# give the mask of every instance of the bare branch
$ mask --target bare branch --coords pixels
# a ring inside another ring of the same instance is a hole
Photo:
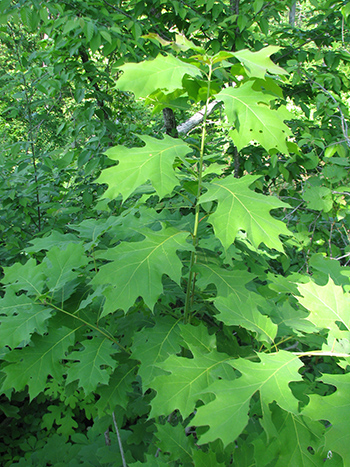
[[[123,467],[127,467],[127,463],[126,462],[123,448],[121,439],[120,434],[116,420],[114,412],[112,414],[114,426],[116,431],[117,436],[122,460]]]
[[[177,126],[177,130],[180,135],[188,134],[192,129],[199,125],[203,121],[205,112],[205,108],[203,108],[195,114],[189,119],[185,122]],[[215,100],[208,105],[207,114],[208,115],[210,115],[218,104],[220,104],[220,102]]]

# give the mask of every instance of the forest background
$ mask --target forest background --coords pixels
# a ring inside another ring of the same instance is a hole
[[[24,1],[2,0],[0,4],[0,386],[0,453],[2,466],[242,466],[350,466],[350,343],[349,136],[350,2],[339,0],[272,1],[220,0],[125,1],[111,0]]]

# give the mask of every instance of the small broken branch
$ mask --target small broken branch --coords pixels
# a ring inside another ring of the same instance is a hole
[[[177,126],[177,130],[180,135],[184,135],[189,133],[192,129],[199,125],[203,120],[204,118],[205,108],[203,108],[195,114],[189,119],[185,122]],[[214,100],[208,106],[207,112],[207,116],[211,114],[216,107],[221,102]]]
[[[114,426],[116,431],[118,442],[122,460],[122,463],[123,467],[127,467],[127,463],[126,462],[123,448],[121,439],[120,434],[116,420],[116,418],[114,412],[112,414]]]

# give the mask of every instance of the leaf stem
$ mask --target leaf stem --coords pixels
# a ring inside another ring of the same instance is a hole
[[[199,198],[201,194],[202,186],[203,166],[206,132],[206,125],[208,113],[208,108],[210,97],[210,87],[212,71],[212,65],[210,62],[209,66],[207,95],[204,113],[201,140],[199,164],[198,171],[198,183],[195,210],[195,216],[193,236],[193,246],[196,248],[198,241],[199,211],[200,209]],[[196,252],[192,250],[190,261],[188,282],[187,285],[185,305],[184,316],[184,323],[190,323],[191,317],[191,297],[194,285],[193,283],[195,278],[193,268],[196,261]]]
[[[78,316],[54,305],[45,301],[42,301],[41,304],[51,307],[56,310],[61,312],[83,323],[87,326],[93,329],[101,334],[121,348],[126,353],[130,354],[132,353],[122,346],[119,342],[115,340],[113,336],[111,335],[106,331],[98,327]]]

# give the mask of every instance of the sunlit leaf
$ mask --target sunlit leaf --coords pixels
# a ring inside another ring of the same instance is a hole
[[[187,74],[194,77],[200,75],[199,69],[193,65],[186,63],[171,55],[158,55],[156,59],[137,63],[128,63],[119,68],[124,72],[117,82],[117,86],[120,90],[133,92],[136,98],[146,97],[158,89],[164,89],[170,92],[182,87],[182,80],[185,74]]]
[[[235,129],[230,133],[236,146],[240,150],[255,140],[267,150],[265,151],[276,150],[288,155],[288,150],[286,138],[291,135],[291,130],[282,122],[292,117],[286,109],[274,110],[270,108],[270,102],[274,96],[253,89],[253,82],[249,81],[236,88],[226,88],[216,95],[216,99],[224,102],[225,106],[225,112],[230,123],[234,125]]]
[[[266,196],[256,193],[248,188],[255,181],[257,177],[248,175],[238,179],[233,177],[228,177],[219,180],[215,179],[207,186],[208,190],[201,198],[201,203],[218,200],[218,206],[215,212],[209,216],[209,221],[213,226],[216,235],[226,249],[233,243],[237,235],[240,230],[245,231],[249,239],[256,248],[262,243],[271,248],[283,251],[283,246],[278,235],[291,235],[284,223],[273,218],[269,213],[273,209],[279,208],[288,206],[277,198],[272,196]]]
[[[106,183],[109,187],[104,196],[112,199],[121,194],[125,201],[135,190],[139,186],[149,181],[161,198],[171,193],[174,187],[179,184],[173,165],[176,158],[182,158],[193,150],[181,140],[165,135],[163,139],[157,139],[147,136],[139,137],[147,144],[140,148],[127,148],[123,146],[117,146],[107,150],[106,154],[112,159],[119,161],[118,165],[109,168],[104,170],[98,180],[99,183]]]
[[[248,422],[249,403],[251,398],[258,390],[263,401],[268,404],[274,401],[283,409],[293,413],[298,413],[298,401],[294,397],[289,386],[290,381],[301,381],[301,375],[297,372],[302,365],[298,358],[284,351],[273,354],[259,354],[260,362],[254,362],[243,359],[231,360],[230,364],[240,372],[242,376],[232,381],[222,380],[215,381],[202,392],[215,394],[215,400],[197,408],[197,412],[191,423],[197,426],[207,425],[210,429],[199,438],[201,444],[216,440],[219,437],[225,445],[234,441],[240,434]]]

